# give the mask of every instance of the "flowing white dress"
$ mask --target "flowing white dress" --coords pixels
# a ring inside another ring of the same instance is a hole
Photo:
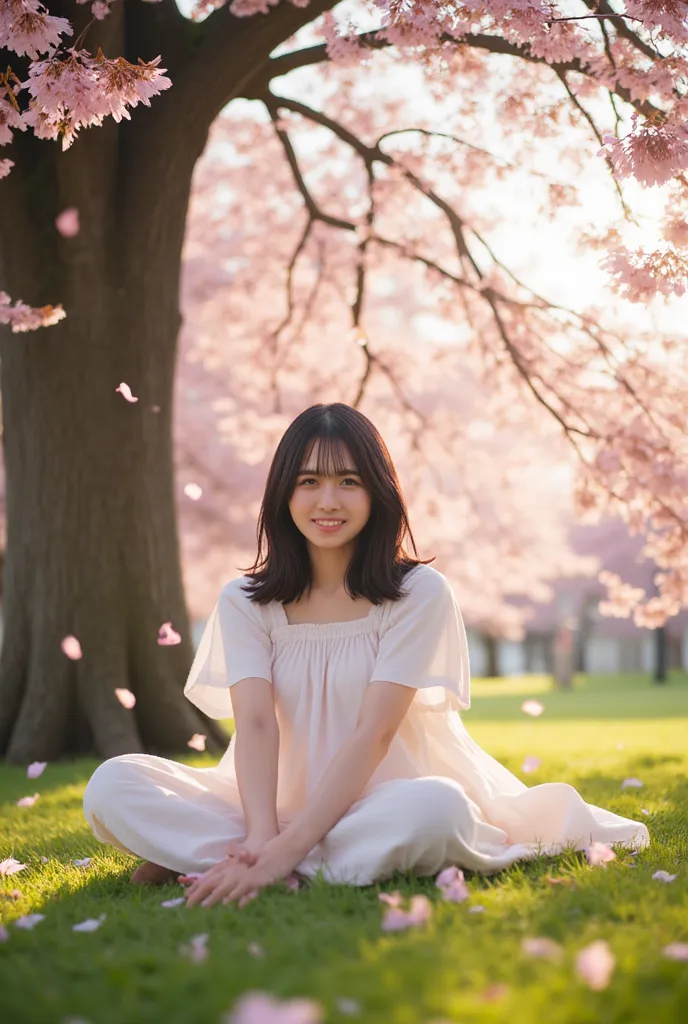
[[[277,805],[279,824],[284,827],[315,790],[333,756],[352,733],[367,685],[379,679],[415,688],[417,693],[386,755],[351,808],[295,869],[310,877],[320,869],[327,881],[361,885],[388,878],[395,870],[431,875],[452,864],[483,873],[494,873],[519,860],[556,854],[566,847],[580,850],[595,840],[638,848],[650,843],[647,826],[588,803],[567,783],[546,783],[528,787],[471,739],[458,713],[470,706],[470,676],[466,635],[460,611],[447,579],[431,566],[418,565],[404,578],[405,597],[375,606],[365,618],[339,623],[289,625],[281,602],[258,606],[241,588],[245,576],[227,583],[207,624],[184,690],[189,700],[212,718],[233,718],[231,686],[242,678],[257,677],[272,682],[280,736]],[[96,769],[84,793],[84,812],[97,838],[120,849],[180,872],[203,871],[224,857],[228,841],[246,835],[234,764],[234,738],[216,767],[199,769],[153,755],[129,754],[109,759]]]

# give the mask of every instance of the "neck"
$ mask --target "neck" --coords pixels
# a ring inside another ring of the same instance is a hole
[[[328,594],[335,594],[343,588],[345,575],[355,549],[355,544],[353,543],[334,549],[328,550],[309,544],[309,553],[311,565],[312,589]]]

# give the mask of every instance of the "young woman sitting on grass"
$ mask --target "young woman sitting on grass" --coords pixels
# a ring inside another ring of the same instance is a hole
[[[401,871],[430,876],[451,865],[489,874],[518,861],[602,842],[640,847],[649,843],[647,826],[587,803],[571,785],[550,782],[529,788],[470,739],[458,713],[469,707],[469,660],[463,620],[450,586],[441,572],[405,552],[405,537],[416,551],[394,465],[379,432],[363,414],[342,403],[312,406],[296,418],[279,443],[269,471],[258,526],[258,558],[248,574],[227,583],[203,635],[184,691],[189,700],[213,719],[234,718],[236,728],[229,747],[216,767],[199,769],[154,755],[128,754],[106,760],[92,775],[84,795],[84,813],[98,839],[146,860],[132,875],[132,882],[185,881],[187,904],[238,901],[295,872],[310,878],[320,871],[327,882],[364,886]]]

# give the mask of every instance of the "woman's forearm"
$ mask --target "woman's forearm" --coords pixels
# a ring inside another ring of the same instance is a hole
[[[358,799],[373,773],[387,753],[388,745],[368,731],[362,729],[356,731],[342,746],[328,766],[318,786],[302,809],[272,843],[291,851],[297,863],[322,839]]]
[[[237,731],[234,756],[237,781],[246,824],[247,835],[276,836],[279,832],[276,809],[279,743],[279,730],[276,718],[262,723],[246,723]]]

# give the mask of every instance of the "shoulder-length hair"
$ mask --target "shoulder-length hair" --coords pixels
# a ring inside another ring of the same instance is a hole
[[[376,605],[387,599],[398,600],[406,593],[400,587],[407,573],[415,566],[433,561],[434,557],[425,561],[409,556],[403,545],[407,536],[415,555],[417,551],[410,527],[407,510],[392,458],[378,430],[366,416],[351,406],[337,402],[311,406],[302,412],[289,426],[278,444],[268,474],[257,526],[258,555],[254,564],[246,571],[249,587],[241,587],[260,605],[275,601],[287,603],[297,600],[312,587],[311,568],[306,539],[293,522],[289,505],[298,477],[318,440],[318,462],[315,472],[319,475],[342,475],[347,466],[342,446],[347,446],[371,501],[369,520],[356,538],[356,546],[344,579],[345,589],[352,598],[363,596]]]

